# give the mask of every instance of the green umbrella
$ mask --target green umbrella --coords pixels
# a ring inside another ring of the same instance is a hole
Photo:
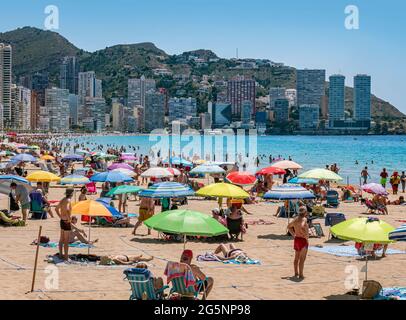
[[[145,221],[144,224],[149,228],[157,231],[175,234],[179,234],[184,235],[185,240],[187,235],[192,236],[206,236],[211,237],[226,234],[230,231],[227,228],[210,216],[196,211],[188,210],[174,210],[170,211],[166,211],[153,216]]]
[[[142,188],[137,186],[127,185],[120,185],[110,190],[107,194],[107,196],[111,196],[115,195],[131,193],[137,193],[145,189]]]

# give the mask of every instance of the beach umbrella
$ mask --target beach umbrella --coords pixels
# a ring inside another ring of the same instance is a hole
[[[78,161],[76,162],[82,161],[84,160],[82,156],[80,155],[72,154],[74,155],[68,155],[64,157],[63,157],[61,161],[67,162],[68,161]]]
[[[136,174],[133,170],[123,169],[120,168],[118,169],[111,170],[111,172],[119,172],[126,175],[130,177],[134,177]]]
[[[290,184],[304,184],[315,185],[319,183],[319,181],[315,179],[311,179],[305,178],[294,177],[287,182]]]
[[[75,152],[75,154],[77,154],[81,155],[81,154],[85,155],[89,155],[90,153],[89,151],[81,149],[77,149]]]
[[[112,160],[116,160],[118,157],[118,156],[111,154],[102,154],[104,155],[99,155],[95,157],[98,159],[102,159],[108,161]]]
[[[29,149],[35,150],[39,150],[40,148],[40,147],[36,145],[33,145],[29,146]]]
[[[266,175],[270,174],[277,175],[282,175],[286,173],[287,172],[283,169],[277,167],[273,167],[271,166],[262,169],[256,172],[258,173],[255,174],[260,175]]]
[[[384,187],[380,184],[374,183],[370,183],[362,186],[361,187],[362,191],[364,191],[371,194],[384,195],[388,195],[388,193]]]
[[[343,180],[342,177],[341,177],[332,171],[325,169],[317,168],[309,171],[307,171],[299,175],[298,178],[302,178],[313,179],[328,181],[339,181]]]
[[[303,168],[302,166],[297,163],[293,161],[287,160],[283,160],[281,161],[277,161],[270,166],[279,168],[284,169],[298,170]]]
[[[90,242],[90,237],[91,217],[112,217],[113,215],[114,208],[101,202],[92,200],[88,200],[75,203],[72,207],[72,215],[82,215],[90,217],[89,222],[89,230],[88,239]],[[90,253],[90,245],[88,248],[88,253]]]
[[[405,224],[400,227],[389,233],[389,240],[396,241],[406,241],[406,224]]]
[[[107,168],[108,170],[121,169],[134,170],[134,167],[131,166],[126,163],[114,163],[112,164]]]
[[[236,171],[234,172],[232,172],[226,176],[226,179],[233,184],[244,186],[245,185],[250,185],[255,184],[256,180],[256,177],[248,172],[244,172]]]
[[[138,160],[136,159],[138,158],[133,155],[127,154],[129,155],[123,154],[125,155],[121,155],[120,158],[122,160],[131,161],[133,161]]]
[[[86,177],[82,175],[78,175],[74,174],[73,175],[69,175],[61,179],[60,184],[63,185],[84,185],[90,183],[90,180]]]
[[[206,162],[206,160],[202,159],[195,159],[197,160],[193,160],[193,164],[199,165],[207,163]]]
[[[189,172],[192,174],[221,174],[225,173],[225,170],[220,167],[216,165],[208,165],[204,164],[194,168]]]
[[[174,175],[165,168],[159,167],[155,167],[147,170],[140,175],[143,177],[154,177],[158,178],[171,177]]]
[[[215,183],[204,187],[200,189],[196,192],[196,195],[206,197],[213,197],[242,199],[249,198],[249,194],[240,187],[227,183]]]
[[[183,158],[177,157],[170,157],[172,158],[167,159],[169,158],[163,160],[162,163],[166,164],[177,165],[181,165],[190,167],[194,164],[193,163]]]
[[[392,242],[389,238],[389,233],[395,230],[395,228],[382,220],[375,218],[354,218],[337,224],[330,229],[331,234],[340,239],[354,241],[358,243],[373,245],[376,244],[388,244]],[[366,254],[366,274],[365,278],[367,281],[368,263],[368,257]]]
[[[134,180],[130,177],[120,172],[106,171],[108,172],[104,172],[93,175],[90,179],[90,181],[95,182],[116,182],[114,183],[121,182],[131,182]]]
[[[137,193],[145,189],[142,188],[137,186],[127,185],[120,185],[110,190],[107,194],[107,196],[111,196],[123,194],[133,193]]]
[[[176,198],[190,196],[194,195],[195,193],[192,188],[187,185],[182,184],[175,182],[160,182],[162,183],[157,183],[153,185],[149,188],[142,191],[139,194],[140,197],[153,198]]]
[[[175,168],[166,168],[166,170],[167,170],[172,174],[175,176],[179,176],[181,174],[180,170],[179,170]]]
[[[187,210],[174,210],[170,211],[166,211],[155,215],[145,221],[144,224],[149,228],[160,232],[164,232],[174,234],[179,234],[184,236],[184,247],[186,242],[186,236],[202,236],[211,237],[226,234],[230,231],[226,227],[210,216],[197,211]]]
[[[62,179],[61,178],[50,172],[46,171],[35,171],[27,176],[26,179],[31,182],[49,182],[47,183],[54,182],[58,182]]]
[[[16,162],[36,162],[37,160],[38,159],[33,156],[32,155],[23,153],[24,154],[19,154],[15,156],[11,159],[11,161]]]
[[[270,190],[264,194],[263,198],[268,200],[272,199],[273,200],[287,200],[310,199],[315,199],[315,198],[314,194],[310,191],[300,186],[288,184],[284,184],[284,185],[274,187]]]
[[[11,183],[15,183],[18,185],[22,185],[29,191],[33,190],[32,189],[32,188],[29,181],[19,176],[13,175],[0,175],[0,193],[3,194],[8,195],[10,192],[10,187]]]
[[[40,159],[42,160],[46,160],[44,161],[49,160],[55,160],[55,157],[54,157],[50,155],[43,155],[43,157],[42,155]]]

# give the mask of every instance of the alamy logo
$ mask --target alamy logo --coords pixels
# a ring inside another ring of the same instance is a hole
[[[44,28],[47,30],[58,30],[59,28],[59,9],[57,6],[53,5],[49,5],[45,7],[44,13],[47,14],[47,15],[44,21]]]
[[[346,16],[344,24],[346,29],[349,30],[358,30],[360,21],[359,20],[359,8],[355,5],[348,5],[347,7],[346,5],[345,12]]]

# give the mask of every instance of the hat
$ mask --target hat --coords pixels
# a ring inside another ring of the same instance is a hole
[[[193,252],[194,251],[190,250],[187,249],[183,251],[182,256],[188,257],[188,258],[192,259],[193,257]]]

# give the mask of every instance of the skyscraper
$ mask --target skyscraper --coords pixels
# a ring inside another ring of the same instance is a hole
[[[89,71],[87,72],[80,72],[78,75],[78,94],[83,104],[85,96],[86,97],[96,97],[96,76],[94,71]]]
[[[332,129],[334,126],[335,121],[345,120],[345,77],[342,75],[333,75],[329,77],[329,125]]]
[[[318,104],[312,104],[308,105],[304,104],[299,107],[299,125],[300,129],[317,129],[319,125],[319,121],[320,107]]]
[[[78,59],[74,56],[65,56],[60,67],[60,89],[68,89],[71,94],[78,95],[78,75],[80,70],[79,65]]]
[[[38,72],[32,76],[31,84],[32,86],[32,90],[36,92],[39,106],[45,107],[45,91],[49,86],[49,74],[45,72],[42,73]]]
[[[69,118],[70,114],[69,103],[69,91],[66,89],[52,88],[45,90],[45,106],[47,114],[48,119],[48,126],[50,131],[57,132],[69,131]],[[43,123],[46,123],[47,121],[45,120]]]
[[[169,109],[169,121],[171,122],[174,120],[186,119],[188,117],[192,117],[196,116],[197,110],[197,102],[195,98],[170,98],[168,103]]]
[[[69,122],[71,126],[74,125],[78,125],[78,118],[79,100],[79,96],[74,94],[69,94],[69,100],[70,118],[70,122]]]
[[[165,99],[165,95],[160,93],[150,92],[146,92],[145,97],[144,120],[144,129],[146,132],[150,132],[155,129],[164,129],[164,123],[165,113],[164,109]]]
[[[84,110],[83,117],[83,121],[87,123],[87,130],[92,131],[101,132],[105,127],[105,123],[106,103],[104,98],[96,97],[86,97],[85,100]]]
[[[304,104],[310,104],[319,105],[320,108],[322,104],[322,99],[325,94],[325,70],[311,70],[305,69],[303,70],[297,70],[297,105],[300,106]]]
[[[286,98],[286,90],[285,88],[277,87],[271,87],[269,93],[269,100],[271,108],[274,108],[275,104],[275,101],[279,99],[283,99]]]
[[[360,121],[365,121],[365,126],[369,128],[371,119],[371,77],[367,75],[358,75],[354,77],[354,108],[355,120]]]
[[[144,75],[139,79],[128,79],[128,106],[133,107],[140,106],[145,107],[146,93],[150,91],[155,91],[156,87],[155,80],[151,79],[146,79]]]
[[[276,100],[274,106],[274,118],[276,123],[283,123],[288,121],[289,119],[289,100],[285,98],[281,98]]]
[[[252,118],[252,102],[247,100],[248,101],[243,101],[242,105],[242,109],[241,116],[242,125],[245,126],[249,125]]]
[[[12,85],[11,89],[12,103],[11,124],[11,128],[19,130],[25,130],[23,131],[31,130],[31,90],[27,88],[20,86]]]
[[[12,46],[0,43],[0,128],[8,128],[11,124],[11,95],[12,73]]]
[[[254,114],[256,109],[256,84],[255,80],[249,79],[242,77],[238,77],[228,81],[227,92],[227,99],[231,104],[232,112],[232,116],[233,120],[241,120],[242,112],[242,105],[244,101],[251,101],[252,107],[251,114]]]

